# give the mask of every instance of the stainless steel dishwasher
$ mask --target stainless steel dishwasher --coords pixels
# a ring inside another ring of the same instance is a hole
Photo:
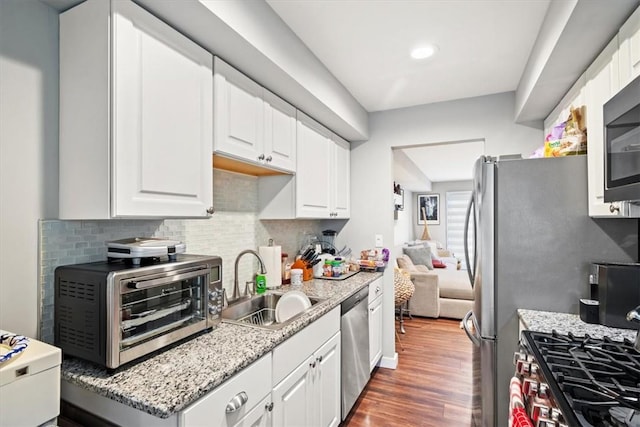
[[[370,378],[369,359],[369,344],[368,287],[366,287],[341,303],[341,361],[342,421],[346,417]]]

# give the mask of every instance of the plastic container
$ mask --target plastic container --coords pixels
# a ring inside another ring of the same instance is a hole
[[[256,280],[255,278],[256,288],[256,293],[259,294],[266,292],[267,286],[267,282],[266,275],[262,274],[256,274]]]
[[[302,285],[303,279],[303,270],[298,268],[293,268],[295,269],[291,269],[291,285],[294,286],[298,286]]]
[[[332,265],[332,261],[330,260],[325,260],[325,262],[323,268],[323,276],[328,277],[332,277],[333,273]]]
[[[282,275],[282,283],[283,285],[290,284],[291,282],[290,274],[291,266],[288,262],[288,254],[286,253],[282,253],[281,255],[282,269],[281,267]]]
[[[332,261],[332,277],[340,277],[342,274],[342,266],[340,261],[334,261],[336,260]]]

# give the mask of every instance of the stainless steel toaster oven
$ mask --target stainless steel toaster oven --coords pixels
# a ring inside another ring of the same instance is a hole
[[[220,322],[222,305],[222,263],[220,257],[179,254],[176,260],[156,261],[136,267],[122,260],[116,262],[108,261],[62,266],[55,269],[55,306],[54,324],[55,345],[62,349],[63,355],[81,358],[112,369],[202,331],[212,328]]]

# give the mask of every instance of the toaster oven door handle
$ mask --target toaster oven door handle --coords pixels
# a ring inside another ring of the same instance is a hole
[[[126,286],[132,289],[144,289],[179,281],[207,274],[207,269],[201,269],[196,271],[186,273],[171,275],[155,279],[138,281],[130,281]]]

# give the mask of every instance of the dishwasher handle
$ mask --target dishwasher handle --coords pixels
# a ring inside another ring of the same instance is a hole
[[[366,287],[356,293],[342,302],[341,305],[341,316],[348,312],[356,306],[363,300],[368,300],[369,289],[367,285]]]

